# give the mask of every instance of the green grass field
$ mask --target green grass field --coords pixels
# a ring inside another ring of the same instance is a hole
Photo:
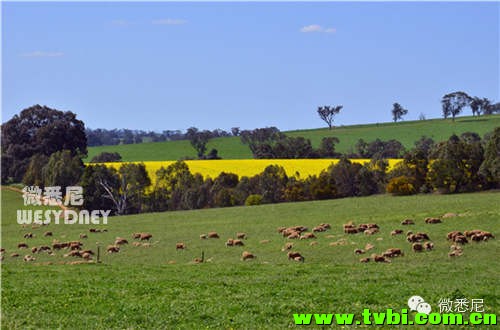
[[[454,122],[450,120],[437,119],[421,121],[411,121],[395,123],[387,123],[336,127],[332,130],[322,129],[291,131],[286,133],[291,136],[302,136],[311,140],[313,146],[317,147],[324,136],[335,136],[339,138],[340,142],[337,147],[338,152],[346,152],[355,151],[354,146],[361,137],[366,141],[372,141],[378,138],[384,140],[395,139],[400,141],[408,148],[413,147],[415,141],[424,135],[432,138],[436,141],[446,140],[453,134],[460,134],[467,131],[476,132],[482,136],[500,125],[500,115],[477,117],[460,117]],[[187,156],[195,158],[196,153],[188,141],[175,141],[171,142],[145,143],[131,145],[125,145],[92,147],[88,148],[88,161],[94,156],[104,151],[120,153],[124,161],[176,160]],[[242,159],[253,158],[248,146],[241,143],[239,137],[215,138],[208,143],[208,150],[216,148],[223,159]]]
[[[36,229],[22,228],[16,222],[16,209],[23,208],[20,194],[2,189],[2,247],[6,249],[5,259],[2,263],[2,328],[17,329],[91,328],[98,329],[184,328],[251,329],[274,328],[280,329],[293,326],[293,313],[360,313],[365,307],[379,313],[390,307],[397,311],[407,307],[406,302],[411,295],[420,295],[435,308],[440,298],[483,298],[486,312],[500,314],[499,287],[500,266],[498,261],[499,239],[465,245],[463,256],[453,259],[447,256],[450,244],[446,239],[446,233],[452,230],[484,229],[498,235],[500,192],[490,192],[454,195],[420,195],[408,197],[395,197],[384,195],[323,201],[146,214],[110,218],[108,225],[94,226],[109,229],[106,233],[89,233],[87,225],[52,225]],[[79,234],[88,232],[90,238],[84,240],[84,247],[95,250],[97,241],[105,246],[112,243],[117,235],[131,240],[131,232],[146,231],[153,234],[152,247],[125,246],[119,254],[104,254],[101,264],[62,265],[75,259],[62,257],[63,251],[54,256],[36,254],[37,261],[30,263],[9,257],[12,252],[19,252],[23,256],[28,251],[16,249],[17,243],[26,241],[30,247],[51,243],[53,239],[64,241],[79,239]],[[288,261],[285,252],[279,251],[286,242],[276,231],[277,226],[305,225],[310,228],[322,222],[331,223],[332,230],[318,234],[317,245],[311,246],[309,240],[294,241],[294,249],[306,256],[305,264]],[[390,247],[402,247],[406,256],[394,259],[391,264],[360,263],[353,249],[364,247],[367,242],[375,245],[373,252],[379,253]],[[435,251],[414,254],[404,236],[390,236],[390,231],[396,228],[427,232],[435,245]],[[381,226],[381,232],[372,236],[342,234],[342,224],[351,220],[357,223],[375,222]],[[249,234],[244,247],[225,247],[224,241],[241,231]],[[423,222],[424,217],[442,215],[453,211],[461,216],[445,219],[443,224],[429,225]],[[199,240],[199,234],[217,230],[222,239]],[[243,249],[254,253],[258,259],[244,262],[240,258]],[[405,228],[399,222],[408,217],[416,219],[416,225]],[[207,262],[193,265],[192,260],[200,255],[203,250]],[[176,251],[175,243],[183,241],[188,250]],[[30,231],[36,235],[34,239],[23,240],[23,234]],[[53,238],[45,238],[42,234],[46,229],[54,232]],[[346,245],[329,246],[340,240],[346,240]],[[270,240],[262,245],[260,240]]]

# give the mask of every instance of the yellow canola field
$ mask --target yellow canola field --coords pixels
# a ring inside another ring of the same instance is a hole
[[[246,176],[250,177],[263,172],[266,167],[270,165],[278,165],[284,168],[288,176],[294,176],[300,178],[306,178],[311,175],[317,175],[323,170],[328,168],[332,163],[335,164],[340,160],[336,159],[242,159],[236,159],[226,160],[189,160],[185,161],[192,173],[199,173],[204,177],[216,178],[222,172],[237,174],[239,177]],[[143,162],[131,162],[134,163],[144,163],[152,182],[156,181],[156,171],[162,167],[166,167],[176,162],[174,161],[145,161]],[[389,159],[389,170],[402,160],[399,159]],[[125,162],[103,163],[117,169]],[[364,164],[370,161],[369,159],[352,159],[351,162]]]

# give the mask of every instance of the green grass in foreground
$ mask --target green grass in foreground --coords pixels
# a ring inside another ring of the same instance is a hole
[[[22,197],[14,192],[2,190],[2,245],[7,251],[2,267],[2,327],[12,329],[87,328],[98,329],[181,328],[188,329],[211,328],[241,329],[282,328],[293,326],[293,313],[360,313],[365,307],[379,313],[391,308],[397,311],[407,307],[407,299],[413,295],[422,295],[435,309],[440,298],[454,298],[458,289],[467,298],[483,298],[486,312],[500,314],[498,279],[500,275],[498,239],[465,245],[463,257],[451,260],[447,255],[450,243],[446,241],[446,233],[451,230],[484,229],[498,235],[500,192],[451,195],[426,195],[406,197],[378,196],[324,201],[147,214],[111,218],[105,233],[90,234],[83,247],[94,249],[97,241],[107,246],[118,236],[130,238],[131,232],[148,231],[154,235],[152,247],[147,248],[128,245],[117,255],[104,255],[102,264],[70,265],[58,263],[73,261],[62,257],[62,251],[55,256],[38,255],[35,263],[27,263],[9,257],[28,230],[37,236],[27,242],[31,246],[51,243],[52,239],[77,240],[80,233],[88,233],[88,225],[53,225],[36,229],[23,229],[15,221],[15,210],[22,207]],[[326,221],[332,225],[331,231],[318,234],[317,245],[311,246],[308,240],[294,241],[295,249],[305,255],[306,263],[289,262],[281,248],[286,241],[275,231],[278,226],[304,225],[310,227]],[[436,246],[435,251],[418,254],[412,252],[404,236],[390,237],[391,229],[402,228],[399,222],[408,217],[416,219],[416,225],[402,229],[427,232]],[[379,253],[390,247],[401,247],[406,255],[388,264],[361,264],[353,249],[364,247],[367,242],[375,245],[373,252]],[[342,234],[342,224],[351,220],[358,223],[377,222],[382,232],[373,236]],[[223,241],[241,231],[249,234],[244,247],[226,248]],[[445,219],[443,224],[428,225],[423,222],[424,217],[442,215],[453,211],[461,216]],[[199,234],[218,230],[221,240],[199,240]],[[257,260],[242,262],[239,257],[244,249],[257,255]],[[190,262],[204,250],[208,262],[196,265]],[[188,250],[176,252],[175,244],[180,241],[186,243]],[[54,238],[43,238],[44,230],[54,231]],[[330,246],[330,244],[345,238],[347,245]],[[261,244],[260,240],[269,240],[268,244]]]
[[[408,148],[413,147],[415,141],[424,135],[432,138],[436,141],[442,141],[447,139],[453,134],[460,134],[467,131],[476,132],[482,136],[500,125],[500,115],[477,117],[460,117],[453,122],[449,120],[437,119],[422,121],[411,121],[395,123],[387,123],[336,127],[332,130],[320,129],[292,131],[286,133],[291,136],[302,136],[311,140],[313,146],[317,147],[324,136],[335,136],[339,138],[340,142],[337,147],[337,151],[342,152],[356,151],[354,147],[360,137],[369,142],[379,138],[383,140],[395,139],[402,142]],[[120,153],[124,161],[176,160],[188,156],[196,159],[196,153],[188,141],[174,141],[170,142],[145,143],[128,145],[89,147],[87,160],[104,151]],[[253,158],[248,146],[242,144],[239,137],[214,138],[209,142],[207,150],[214,148],[218,150],[220,156],[225,159],[242,159]]]

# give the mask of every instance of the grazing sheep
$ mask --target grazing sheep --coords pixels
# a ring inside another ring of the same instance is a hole
[[[89,232],[94,233],[99,233],[102,231],[99,229],[91,228],[90,227]]]
[[[70,242],[69,245],[70,250],[79,250],[83,244],[80,242],[76,241],[74,242]]]
[[[133,239],[140,239],[141,237],[141,233],[133,233],[132,236]]]
[[[118,246],[113,245],[109,245],[107,248],[107,252],[110,253],[118,253],[120,251],[120,247]]]
[[[124,238],[120,237],[116,237],[114,244],[115,245],[121,245],[128,244],[128,240],[127,240]]]
[[[374,248],[374,245],[373,245],[369,243],[368,242],[365,246],[364,250],[367,251],[368,251]]]
[[[208,234],[208,238],[220,239],[218,238],[220,238],[217,232],[209,232]]]
[[[298,252],[288,252],[287,255],[289,260],[293,260],[305,262],[305,258]]]
[[[44,237],[54,236],[52,235],[54,234],[50,231],[48,231],[44,233]]]
[[[294,232],[292,233],[286,237],[288,238],[286,239],[299,239],[300,237],[300,233],[298,232]]]
[[[33,257],[34,256],[29,255],[25,255],[23,259],[25,262],[35,261],[37,259]]]
[[[17,247],[20,249],[28,248],[28,245],[26,243],[20,242],[22,243],[18,243]]]
[[[467,238],[469,238],[474,235],[477,234],[483,233],[482,232],[482,230],[474,229],[476,230],[465,231],[464,234]]]
[[[415,252],[422,252],[423,250],[423,245],[420,243],[413,243],[412,246],[412,250]]]
[[[15,258],[15,257],[19,257],[19,254],[17,253],[12,253],[10,256],[10,257]]]
[[[293,248],[293,243],[286,243],[284,247],[283,247],[281,251],[285,251],[290,250]]]
[[[384,263],[388,263],[392,262],[390,260],[385,258],[385,257],[380,255],[372,254],[372,257],[373,261],[378,262]]]
[[[76,250],[73,250],[68,253],[63,255],[63,257],[82,257],[82,255],[80,251]]]
[[[318,226],[321,227],[322,227],[326,229],[331,229],[331,225],[328,223],[323,223]]]
[[[200,234],[199,238],[202,239],[207,239],[207,235],[205,234]]]
[[[87,260],[91,260],[92,259],[92,255],[89,253],[82,253],[82,255],[81,255],[83,259]]]
[[[87,239],[88,237],[88,235],[82,233],[82,234],[79,235],[79,238],[82,239]]]
[[[401,256],[405,255],[404,254],[402,250],[398,248],[388,248],[383,254],[384,257],[388,257],[391,258]]]
[[[141,241],[148,240],[148,241],[152,238],[152,234],[148,233],[141,233],[140,235],[140,239]]]
[[[147,248],[151,247],[151,243],[142,243],[141,246]]]
[[[37,247],[33,247],[31,250],[33,254],[37,253],[38,252],[38,248]]]
[[[305,233],[305,234],[300,236],[301,241],[303,239],[314,239],[317,237],[312,233]]]
[[[286,227],[278,227],[277,230],[277,232],[281,234],[285,229],[286,231]]]
[[[34,235],[31,233],[27,233],[23,236],[25,239],[32,238],[33,238]]]
[[[403,230],[399,229],[394,229],[396,230],[392,230],[390,234],[392,235],[390,236],[393,236],[403,234]]]
[[[428,235],[428,234],[420,232],[417,232],[415,235],[417,236],[419,240],[430,240],[429,236]]]
[[[79,252],[82,254],[82,255],[86,253],[91,254],[89,255],[94,255],[94,252],[92,250],[88,249],[87,250],[83,250]]]
[[[433,243],[428,241],[429,242],[425,242],[423,246],[424,249],[428,251],[430,251],[434,249],[434,245]]]
[[[247,237],[246,233],[241,232],[236,234],[237,239],[247,239]]]
[[[402,221],[401,224],[402,225],[413,225],[415,224],[414,220],[410,219],[406,219]]]
[[[183,242],[180,242],[176,243],[176,250],[182,250],[186,249],[186,247],[184,243]]]
[[[450,257],[457,257],[463,255],[463,251],[461,250],[454,250],[448,253],[449,258]]]
[[[349,228],[344,228],[344,232],[347,234],[354,234],[358,233],[358,229],[356,228],[351,228],[347,227]]]
[[[370,260],[370,258],[361,258],[360,261],[362,263],[368,263]]]
[[[425,223],[429,224],[433,224],[442,223],[441,219],[439,218],[427,217],[429,218],[425,218]]]
[[[234,246],[244,246],[244,244],[242,240],[236,239],[238,240],[234,240],[233,242]]]
[[[380,231],[376,228],[368,228],[370,229],[366,229],[364,232],[365,235],[372,235],[379,232]]]
[[[453,242],[461,244],[467,244],[468,242],[467,238],[465,237],[467,236],[461,235],[457,235],[453,238]]]
[[[363,254],[365,253],[365,250],[361,249],[355,249],[354,252],[356,255]]]
[[[133,246],[140,246],[143,244],[139,242],[133,242],[133,244],[132,242]]]
[[[247,260],[254,259],[257,257],[251,253],[247,251],[244,251],[242,254],[242,259],[243,261]]]
[[[311,246],[314,246],[318,244],[318,242],[317,241],[313,241],[312,242],[311,241],[309,245]]]
[[[456,217],[459,216],[455,213],[447,213],[442,216],[443,219],[446,218]]]
[[[448,233],[447,234],[447,240],[453,240],[455,236],[459,235],[463,235],[463,233],[459,231],[452,231]]]
[[[226,247],[234,246],[234,239],[230,238],[225,242]]]

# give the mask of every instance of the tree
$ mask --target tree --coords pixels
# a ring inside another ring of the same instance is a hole
[[[442,106],[443,115],[446,120],[451,114],[453,122],[457,115],[461,112],[463,108],[469,105],[471,98],[469,95],[464,92],[459,91],[444,95],[441,102]]]
[[[335,144],[337,144],[341,141],[336,137],[325,137],[323,138],[322,138],[320,146],[318,150],[319,156],[323,158],[334,158],[340,156],[338,155],[340,154],[335,151]]]
[[[408,110],[403,108],[399,103],[394,103],[393,105],[392,114],[394,122],[395,122],[398,120],[402,119],[402,117],[408,113]]]
[[[190,127],[187,131],[186,135],[194,149],[196,150],[198,158],[200,159],[204,158],[205,153],[207,149],[206,145],[212,136],[210,131],[204,130],[206,131],[200,131],[196,128],[194,127]]]
[[[92,163],[96,163],[115,162],[120,162],[122,159],[121,155],[117,152],[101,152],[101,153],[93,157],[90,162]]]
[[[103,187],[106,187],[116,195],[118,194],[120,183],[120,179],[116,169],[102,165],[91,165],[85,167],[79,185],[82,186],[84,193],[84,202],[82,208],[88,210],[112,210],[112,214],[115,214],[117,209],[115,204],[109,196],[108,191]]]
[[[36,154],[42,154],[48,156],[57,151],[63,150],[69,150],[72,155],[78,154],[83,156],[87,154],[87,141],[85,133],[84,123],[76,118],[75,114],[68,111],[64,112],[49,108],[45,106],[36,105],[29,108],[22,110],[20,114],[15,116],[1,126],[2,179],[3,183],[8,180],[16,182],[20,182],[24,176],[31,157]]]
[[[343,107],[342,105],[337,105],[339,106],[328,106],[318,107],[317,111],[320,118],[328,124],[330,131],[332,127],[335,115],[336,115],[340,112]]]
[[[68,150],[62,150],[54,153],[50,156],[47,163],[42,170],[42,174],[45,186],[60,186],[64,190],[68,186],[73,186],[79,182],[84,169],[84,165],[79,155],[72,156],[71,152]]]
[[[500,127],[496,127],[493,132],[490,136],[487,143],[485,147],[484,160],[480,167],[479,172],[485,177],[487,182],[494,188],[500,187]]]
[[[274,158],[273,155],[272,147],[276,142],[285,137],[285,135],[279,131],[279,129],[275,127],[268,127],[264,128],[259,128],[252,130],[244,130],[240,132],[240,139],[243,144],[248,144],[254,158]]]

